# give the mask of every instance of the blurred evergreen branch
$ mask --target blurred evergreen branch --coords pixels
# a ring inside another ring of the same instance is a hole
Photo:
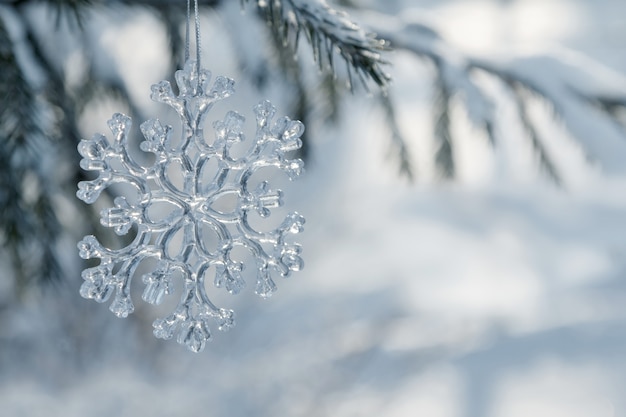
[[[590,104],[611,115],[613,119],[620,127],[622,129],[626,130],[626,97],[612,97],[601,95],[586,97],[585,98]]]
[[[570,133],[586,145],[594,145],[594,141],[575,128],[572,114],[593,110],[593,106],[600,111],[599,116],[603,127],[611,124],[620,125],[620,140],[626,140],[626,94],[609,96],[593,93],[558,77],[549,85],[539,75],[516,68],[516,60],[509,66],[483,59],[474,59],[454,49],[431,26],[415,21],[406,21],[382,14],[370,14],[366,20],[373,29],[389,42],[392,49],[406,51],[431,63],[435,70],[435,98],[433,102],[435,117],[434,125],[435,139],[440,143],[433,158],[444,178],[451,178],[455,176],[453,144],[450,112],[454,97],[459,97],[470,121],[485,134],[490,144],[495,147],[507,132],[496,132],[495,126],[500,122],[500,114],[495,101],[474,77],[478,73],[487,75],[498,81],[509,93],[518,116],[537,158],[540,170],[555,184],[562,185],[563,181],[554,159],[557,155],[550,155],[537,123],[529,114],[527,94],[532,94],[549,105],[553,111],[553,117],[570,128]],[[554,56],[545,65],[571,72],[576,77],[593,77]],[[596,145],[590,150],[597,151],[600,146]],[[396,104],[391,101],[386,105],[392,107]]]
[[[398,162],[398,173],[410,181],[411,183],[415,177],[411,154],[410,154],[406,140],[402,133],[398,124],[394,105],[389,93],[387,92],[378,95],[378,101],[383,109],[386,123],[391,133],[391,153],[395,154],[395,158]]]
[[[434,119],[434,136],[439,145],[435,154],[435,161],[443,178],[449,179],[455,177],[455,163],[453,155],[453,147],[451,129],[451,119],[450,115],[451,109],[451,101],[452,93],[441,74],[440,70],[435,85],[435,96],[433,105]]]
[[[556,184],[560,185],[562,181],[556,168],[546,148],[537,128],[533,123],[529,115],[527,100],[524,96],[526,92],[523,85],[513,81],[508,84],[514,94],[514,100],[520,120],[528,135],[538,159],[540,167],[545,174]]]
[[[0,108],[0,225],[2,234],[0,242],[8,252],[16,276],[15,287],[18,294],[35,281],[48,281],[57,279],[62,275],[55,247],[60,228],[55,211],[53,198],[54,186],[48,187],[49,173],[45,172],[42,166],[45,161],[41,156],[51,144],[45,132],[45,122],[37,95],[23,76],[13,48],[14,44],[10,38],[4,22],[0,18],[0,65],[3,75],[0,79],[0,100],[3,104]]]

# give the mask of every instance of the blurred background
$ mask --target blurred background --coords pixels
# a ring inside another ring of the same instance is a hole
[[[0,234],[0,405],[5,416],[250,416],[607,417],[626,416],[626,149],[626,3],[621,0],[448,0],[340,1],[332,3],[361,28],[316,25],[329,10],[316,8],[307,22],[336,55],[332,66],[323,58],[319,66],[304,32],[294,55],[292,36],[285,44],[263,2],[201,1],[202,63],[214,73],[235,78],[237,93],[211,111],[207,124],[236,109],[253,121],[251,109],[260,99],[271,99],[281,113],[302,120],[307,127],[302,153],[307,172],[298,181],[284,185],[287,209],[300,211],[308,220],[301,236],[305,269],[278,283],[279,292],[269,300],[258,299],[250,288],[237,296],[217,296],[237,313],[237,326],[228,333],[218,332],[202,354],[192,354],[176,343],[153,338],[151,322],[158,316],[135,292],[136,312],[126,320],[116,318],[105,306],[80,298],[82,262],[75,245],[85,234],[96,234],[105,244],[120,245],[125,242],[99,224],[99,209],[111,206],[113,193],[106,193],[90,207],[75,198],[76,183],[91,176],[79,169],[78,140],[109,131],[105,122],[118,110],[132,116],[135,123],[164,114],[163,106],[150,101],[150,85],[172,77],[184,53],[185,1],[44,1],[4,0],[0,2]],[[303,1],[283,1],[283,11],[300,10]],[[387,47],[364,35],[367,31],[389,41]],[[346,65],[346,56],[363,58]]]

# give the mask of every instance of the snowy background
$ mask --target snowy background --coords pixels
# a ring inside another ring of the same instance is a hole
[[[103,306],[79,298],[79,267],[55,295],[35,296],[13,310],[0,312],[0,416],[239,416],[616,417],[626,415],[626,177],[619,162],[626,154],[615,154],[612,168],[586,159],[580,146],[563,125],[545,117],[550,147],[558,153],[564,186],[554,186],[538,170],[529,144],[514,133],[493,150],[468,122],[457,124],[458,182],[438,182],[428,153],[432,151],[431,100],[432,70],[413,56],[392,52],[393,93],[398,99],[400,125],[414,155],[418,179],[411,185],[396,176],[378,109],[363,96],[345,99],[345,117],[339,130],[317,127],[312,138],[312,157],[304,178],[286,187],[288,206],[307,216],[306,232],[302,235],[306,268],[279,284],[280,291],[267,302],[249,292],[224,300],[238,312],[238,324],[230,333],[217,333],[205,352],[193,355],[173,342],[156,341],[151,334],[152,311],[139,303],[135,320],[118,320]],[[619,0],[404,0],[381,2],[399,17],[417,15],[439,31],[454,48],[474,57],[500,62],[524,58],[525,70],[539,78],[566,77],[570,73],[542,64],[541,56],[575,56],[590,85],[615,82],[615,90],[625,91],[626,57],[626,2]],[[124,39],[112,58],[122,66],[137,96],[150,112],[159,110],[148,102],[150,84],[164,77],[165,64],[159,64],[159,33],[154,19],[140,14],[97,36],[104,47]],[[235,74],[228,44],[220,44],[220,16],[204,18],[204,64],[219,74]],[[104,123],[115,108],[96,109],[86,132],[105,131]],[[238,83],[238,99],[228,105],[251,108],[260,98],[246,95],[246,83]],[[501,106],[501,135],[507,134],[507,107]],[[587,140],[602,144],[601,135]],[[587,129],[595,131],[591,116]]]

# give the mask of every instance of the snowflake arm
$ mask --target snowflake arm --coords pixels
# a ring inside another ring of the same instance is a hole
[[[303,267],[300,244],[290,242],[289,235],[302,232],[305,219],[297,213],[290,213],[275,230],[259,232],[250,224],[249,213],[255,213],[262,218],[269,217],[272,209],[283,206],[283,192],[271,189],[268,180],[253,186],[250,180],[259,169],[266,167],[279,168],[292,180],[302,173],[303,161],[289,159],[287,153],[299,148],[304,127],[301,122],[284,117],[274,121],[275,109],[268,100],[255,106],[256,124],[255,140],[243,156],[233,156],[232,146],[245,140],[242,130],[245,118],[236,112],[229,111],[223,120],[213,122],[214,140],[207,143],[203,129],[205,117],[214,103],[232,95],[234,83],[230,78],[218,77],[210,84],[211,74],[205,70],[198,72],[192,61],[175,74],[179,93],[175,94],[169,82],[163,81],[152,86],[152,99],[171,106],[180,117],[182,128],[180,141],[172,140],[172,126],[164,125],[157,119],[148,120],[139,126],[144,138],[139,149],[156,155],[153,164],[147,168],[135,161],[127,150],[131,119],[117,112],[108,123],[113,140],[99,134],[78,144],[82,169],[99,172],[96,179],[78,183],[77,197],[92,205],[104,189],[118,183],[131,184],[136,191],[136,198],[121,196],[115,198],[113,207],[101,210],[101,223],[123,236],[136,224],[138,233],[130,245],[118,250],[106,249],[93,235],[86,236],[78,245],[80,256],[85,259],[100,259],[100,265],[83,270],[81,296],[103,303],[114,297],[109,309],[119,317],[126,317],[134,311],[130,290],[131,281],[139,265],[148,258],[157,259],[156,266],[140,278],[145,286],[141,299],[156,306],[173,291],[175,277],[182,277],[183,289],[179,303],[172,313],[153,322],[154,334],[157,338],[176,340],[195,352],[202,351],[211,336],[211,321],[216,322],[218,329],[224,331],[234,326],[234,311],[214,306],[208,295],[205,281],[209,278],[214,286],[237,295],[246,285],[242,272],[246,266],[232,257],[235,247],[246,247],[253,255],[256,265],[256,294],[265,298],[276,292],[275,275],[286,277]],[[236,207],[225,213],[214,206],[220,199],[228,195],[236,197]],[[213,161],[218,170],[210,181],[206,180],[205,168]],[[213,245],[208,245],[204,238],[207,229],[217,238]],[[168,207],[166,216],[155,216],[156,207]],[[171,176],[173,169],[183,178],[177,183]]]

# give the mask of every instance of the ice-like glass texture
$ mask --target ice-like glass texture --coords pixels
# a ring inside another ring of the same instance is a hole
[[[276,291],[275,275],[287,276],[303,267],[300,245],[287,239],[288,235],[302,232],[305,219],[297,213],[288,214],[278,227],[270,231],[258,231],[250,224],[249,215],[252,211],[262,218],[270,217],[272,208],[283,206],[282,191],[270,188],[268,180],[254,186],[250,184],[252,175],[263,167],[276,167],[294,179],[302,173],[302,160],[288,158],[287,153],[300,147],[304,125],[285,116],[274,121],[275,107],[267,100],[254,107],[256,118],[256,136],[243,156],[234,156],[231,147],[245,140],[242,131],[244,119],[238,112],[229,111],[223,120],[214,122],[214,140],[208,143],[203,132],[204,118],[214,103],[233,94],[234,80],[219,76],[210,84],[210,72],[202,69],[198,75],[195,63],[190,61],[174,75],[180,92],[175,94],[169,82],[164,81],[152,86],[152,99],[170,106],[179,114],[182,125],[182,138],[178,141],[172,140],[172,127],[152,118],[139,126],[145,140],[139,145],[142,151],[155,154],[155,161],[149,168],[140,164],[129,154],[128,141],[131,118],[117,112],[108,123],[113,136],[112,141],[100,134],[79,143],[78,150],[83,158],[80,163],[83,169],[100,173],[96,179],[78,183],[77,197],[89,204],[94,203],[105,188],[117,183],[130,184],[137,192],[138,198],[116,197],[113,207],[101,210],[101,223],[122,236],[137,224],[137,235],[129,245],[119,250],[107,249],[91,234],[78,243],[79,255],[85,259],[100,258],[100,265],[82,271],[81,296],[103,303],[114,297],[109,309],[118,317],[126,317],[134,311],[130,291],[131,281],[139,265],[149,257],[158,260],[153,270],[140,278],[145,286],[141,299],[156,306],[172,291],[175,279],[183,279],[182,295],[176,309],[167,316],[153,321],[154,335],[158,338],[176,340],[194,352],[201,352],[211,336],[210,321],[216,322],[219,330],[226,331],[234,325],[234,311],[214,306],[208,296],[206,280],[236,295],[246,285],[242,272],[246,266],[231,255],[235,247],[246,247],[253,255],[256,271],[256,293],[264,299]],[[216,202],[225,196],[236,196],[235,208],[225,212],[216,207]],[[170,208],[164,218],[154,219],[155,206]],[[217,238],[211,246],[204,241],[208,229]],[[206,173],[210,163],[217,167],[208,179]]]

